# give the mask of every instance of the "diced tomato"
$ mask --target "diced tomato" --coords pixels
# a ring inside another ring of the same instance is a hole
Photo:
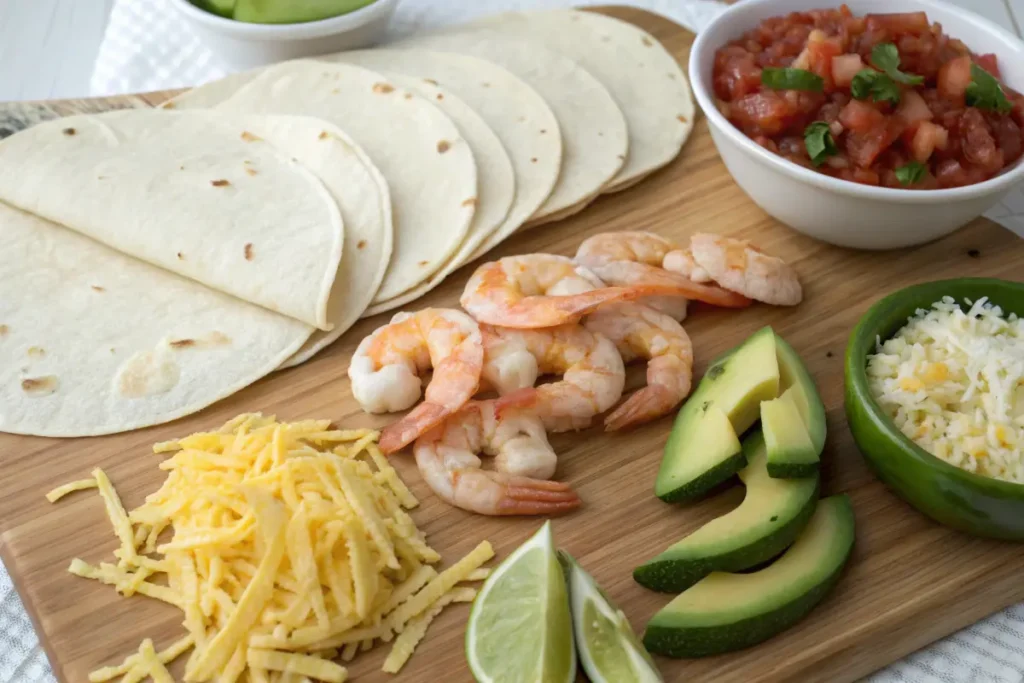
[[[753,138],[755,142],[771,152],[778,154],[779,150],[775,142],[770,138],[763,135],[760,135]]]
[[[981,169],[968,165],[964,165],[952,158],[941,162],[936,166],[935,175],[939,186],[944,188],[964,186],[981,182],[986,178],[986,174]]]
[[[866,15],[866,31],[887,31],[895,34],[908,33],[924,33],[930,31],[930,25],[925,12],[913,12],[909,13],[871,14]]]
[[[736,98],[759,91],[761,85],[761,69],[755,62],[753,57],[747,51],[743,51],[739,54],[719,54],[716,58],[713,83],[716,95],[727,100]]]
[[[923,163],[928,161],[935,149],[945,147],[948,141],[948,131],[940,126],[927,121],[919,123],[910,145],[910,151],[916,161]]]
[[[971,81],[971,58],[965,55],[946,62],[939,70],[937,80],[937,89],[940,96],[962,104],[964,100],[964,94]]]
[[[880,178],[877,172],[869,169],[865,169],[853,166],[855,167],[844,168],[835,173],[836,177],[858,183],[876,186],[880,184]]]
[[[922,121],[929,121],[933,118],[933,114],[925,100],[919,93],[913,90],[905,90],[902,94],[901,101],[895,112],[897,116],[901,117],[908,126],[913,125]]]
[[[989,54],[974,55],[974,62],[995,77],[1000,78],[1001,75],[999,70],[997,58],[995,54],[987,53]]]
[[[886,149],[899,137],[902,132],[904,125],[900,119],[893,117],[882,121],[865,132],[849,132],[846,136],[846,147],[848,155],[853,162],[864,169],[870,167],[878,155]]]
[[[821,30],[815,30],[809,35],[807,44],[808,64],[808,69],[824,79],[826,89],[830,89],[834,86],[832,74],[832,59],[843,52],[842,46],[838,40],[829,38]]]
[[[971,107],[966,110],[960,120],[958,128],[958,134],[964,157],[968,162],[990,173],[995,173],[1004,166],[1004,152],[997,146],[996,141],[988,124],[978,109]]]
[[[1011,112],[1011,116],[1018,126],[1024,128],[1024,95],[1018,95],[1013,102],[1013,107]]]
[[[865,68],[865,64],[859,54],[853,53],[832,57],[831,64],[832,77],[835,85],[839,87],[849,87],[857,73]]]
[[[1020,127],[1012,118],[989,113],[985,117],[991,129],[997,145],[1003,152],[1005,164],[1011,164],[1022,156],[1022,132]]]
[[[790,109],[781,95],[774,91],[767,91],[744,96],[732,103],[730,108],[732,120],[743,129],[752,128],[764,135],[777,135],[785,129],[787,118],[790,114]]]
[[[877,14],[855,17],[845,4],[839,8],[810,10],[765,19],[756,27],[716,51],[713,76],[717,105],[730,121],[759,144],[793,162],[823,174],[865,184],[904,188],[895,171],[913,160],[926,166],[927,171],[913,189],[962,186],[984,181],[1024,156],[1024,96],[1004,84],[1003,89],[1012,106],[1009,114],[966,107],[965,97],[974,63],[999,77],[999,63],[993,54],[975,54],[964,42],[946,34],[940,24],[930,24],[925,13]],[[858,72],[870,66],[872,51],[883,42],[896,46],[901,72],[921,76],[923,84],[899,84],[901,96],[897,103],[852,99],[851,86]],[[824,91],[772,90],[759,83],[762,68],[791,66],[810,70],[823,77]],[[838,151],[820,165],[811,164],[804,143],[805,128],[813,121],[826,121]]]
[[[850,100],[839,113],[839,122],[848,130],[861,133],[867,132],[883,123],[885,119],[884,115],[873,106],[863,101],[857,100]]]

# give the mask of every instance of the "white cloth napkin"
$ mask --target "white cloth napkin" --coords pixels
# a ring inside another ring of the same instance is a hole
[[[166,0],[116,0],[91,81],[91,93],[98,96],[196,85],[227,74],[227,68],[196,39]],[[871,683],[1024,683],[1024,605],[1017,605],[991,617],[955,635],[922,650],[870,677]],[[52,683],[54,679],[29,620],[5,570],[0,565],[0,683]],[[550,7],[582,4],[571,0],[405,0],[398,7],[391,30],[395,36],[503,10]],[[616,0],[655,11],[697,31],[723,10],[723,5],[706,0]],[[1024,191],[1017,191],[988,214],[990,218],[1024,236]]]

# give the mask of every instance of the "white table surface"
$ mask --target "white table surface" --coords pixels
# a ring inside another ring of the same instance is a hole
[[[0,0],[0,86],[0,101],[77,97],[87,95],[90,75],[113,0]],[[1020,34],[1024,24],[1024,0],[952,0],[957,4],[975,11]],[[451,0],[455,3],[471,5],[478,0]],[[133,0],[142,4],[148,0]],[[403,0],[412,4],[418,0]]]
[[[88,96],[90,77],[111,8],[114,0],[0,0],[0,95],[0,101],[66,98]],[[0,567],[0,683],[49,680],[48,667],[43,654],[36,644],[23,609],[6,573]],[[904,681],[921,680],[921,676],[945,683],[961,683],[954,671],[964,671],[955,658],[972,647],[957,635],[932,648],[934,654],[924,657],[919,653],[887,669],[884,680]],[[1024,37],[1024,0],[950,0],[990,19]],[[998,650],[1019,651],[1022,647],[1019,630],[1008,631],[1005,623],[1024,622],[1024,609],[1017,608],[1003,625],[990,619],[974,628]],[[969,675],[970,683],[1024,683],[1010,663],[1006,661],[1005,674],[996,677]],[[470,7],[480,0],[451,0],[452,4]],[[993,656],[990,650],[981,655],[986,659]],[[402,0],[413,5],[420,0]],[[142,4],[150,0],[131,0]]]

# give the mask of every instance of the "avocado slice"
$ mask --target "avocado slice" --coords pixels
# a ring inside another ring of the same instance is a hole
[[[667,502],[688,500],[699,496],[733,475],[747,464],[737,436],[743,433],[758,419],[760,402],[778,396],[780,376],[774,333],[770,327],[765,327],[754,334],[739,346],[714,361],[705,373],[698,387],[680,410],[665,448],[655,487],[656,496]]]
[[[798,479],[775,479],[768,475],[765,439],[757,429],[744,439],[742,449],[749,464],[738,473],[746,488],[746,494],[742,504],[731,512],[708,523],[633,571],[634,579],[644,587],[663,592],[680,592],[692,586],[713,571],[741,571],[770,560],[792,544],[811,518],[818,500],[819,480],[816,468],[810,477]]]
[[[813,475],[817,470],[819,462],[819,451],[815,448],[796,403],[794,387],[784,391],[781,397],[761,403],[761,420],[767,453],[767,472],[771,477],[782,478],[807,477]]]
[[[780,393],[790,392],[807,429],[813,445],[819,456],[823,449],[826,439],[826,428],[825,409],[813,379],[797,352],[780,336],[776,334],[775,339],[780,378]]]
[[[191,0],[192,4],[208,12],[227,18],[232,18],[235,4],[235,0]]]
[[[676,598],[654,616],[648,624],[643,641],[648,651],[673,657],[699,657],[723,653],[751,646],[774,636],[793,625],[807,614],[835,584],[851,552],[854,541],[854,515],[848,496],[840,495],[821,500],[808,525],[795,542],[777,561],[760,571],[744,574],[714,572]]]
[[[235,0],[234,5],[233,16],[235,20],[252,23],[275,24],[301,23],[321,20],[351,12],[371,4],[374,0]],[[224,0],[209,0],[220,2]]]

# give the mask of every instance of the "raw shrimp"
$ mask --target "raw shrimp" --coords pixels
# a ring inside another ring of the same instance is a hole
[[[606,287],[599,278],[567,257],[548,254],[532,254],[508,257],[481,265],[470,278],[459,302],[479,322],[507,327],[529,329],[551,327],[576,321],[601,304],[611,301],[633,299],[650,294],[679,295],[678,287],[659,284],[634,287]]]
[[[485,356],[482,378],[503,396],[497,402],[499,413],[509,407],[526,411],[540,418],[548,430],[558,432],[582,429],[589,426],[594,416],[607,410],[621,397],[625,381],[625,373],[622,359],[612,342],[603,336],[591,332],[579,324],[573,323],[541,330],[521,330],[483,325],[481,329],[484,338]],[[560,375],[559,381],[533,387],[539,375]]]
[[[675,294],[722,307],[743,307],[751,304],[749,299],[717,286],[698,283],[684,276],[666,271],[662,266],[665,255],[676,248],[673,244],[654,234],[643,232],[615,232],[596,235],[584,241],[577,250],[576,261],[590,269],[607,285],[619,287],[661,286],[675,289]],[[677,307],[664,308],[664,302],[653,302],[658,309],[680,320]]]
[[[692,236],[690,250],[694,264],[707,273],[708,277],[724,288],[756,300],[775,305],[790,306],[799,304],[802,299],[802,289],[795,271],[779,258],[765,254],[749,242],[718,235],[699,233]]]
[[[682,326],[670,316],[636,303],[624,302],[604,305],[586,319],[584,324],[588,330],[607,337],[614,342],[625,363],[637,358],[647,358],[647,386],[635,392],[614,411],[605,418],[604,425],[610,431],[633,427],[666,414],[674,408],[689,394],[691,386],[693,358],[691,341]]]
[[[419,399],[422,387],[421,375],[433,368],[433,376],[425,392],[425,401],[404,417],[383,430],[379,445],[386,454],[397,451],[464,405],[478,390],[483,360],[483,344],[478,324],[470,317],[458,310],[429,308],[415,313],[399,313],[386,325],[376,330],[362,341],[353,356],[349,371],[353,394],[364,410],[373,414],[408,409]]]
[[[484,515],[534,515],[563,513],[579,507],[581,500],[568,484],[544,480],[554,474],[556,457],[548,442],[541,420],[510,410],[499,418],[494,401],[473,401],[416,441],[414,451],[417,465],[428,486],[443,500],[462,509]],[[495,455],[496,470],[483,470],[479,453]]]

